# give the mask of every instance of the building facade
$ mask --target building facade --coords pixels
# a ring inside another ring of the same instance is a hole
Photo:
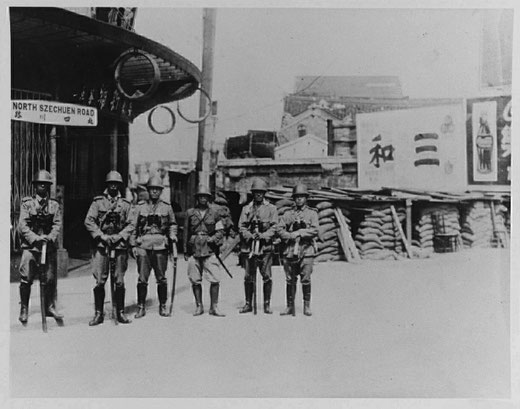
[[[64,223],[61,244],[74,257],[84,256],[90,252],[90,239],[82,224],[92,197],[103,192],[105,174],[112,169],[119,170],[126,184],[129,174],[128,141],[129,124],[139,115],[160,104],[182,99],[192,95],[200,85],[201,74],[198,68],[189,61],[163,45],[134,33],[133,25],[138,11],[134,8],[90,8],[10,7],[9,12],[11,35],[11,100],[32,100],[71,104],[97,112],[96,126],[69,126],[65,117],[63,123],[39,123],[17,120],[12,113],[11,132],[11,252],[14,256],[21,250],[17,227],[21,198],[32,194],[31,178],[39,168],[49,169],[55,180],[56,194],[63,207]]]

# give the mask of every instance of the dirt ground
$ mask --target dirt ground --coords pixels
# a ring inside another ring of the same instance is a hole
[[[312,281],[312,317],[302,316],[301,287],[297,288],[297,317],[282,317],[278,315],[285,305],[284,274],[275,267],[272,306],[275,314],[239,314],[238,309],[243,303],[243,273],[232,256],[226,261],[235,277],[222,279],[220,310],[228,315],[224,319],[208,316],[193,317],[194,301],[186,273],[186,263],[180,257],[173,318],[159,317],[154,278],[150,279],[147,316],[138,320],[133,319],[136,297],[135,263],[131,264],[127,274],[127,310],[133,321],[130,325],[115,325],[109,320],[97,327],[87,326],[93,314],[92,279],[87,268],[59,281],[59,310],[65,314],[65,326],[59,329],[50,318],[48,334],[42,333],[39,311],[38,285],[34,285],[31,297],[29,324],[24,328],[18,321],[18,284],[11,284],[10,397],[172,397],[357,398],[508,398],[510,393],[509,254],[507,250],[485,249],[433,256],[429,259],[385,262],[367,261],[357,264],[339,262],[316,265]],[[206,312],[209,306],[208,284],[203,285]],[[106,299],[105,312],[110,309]]]

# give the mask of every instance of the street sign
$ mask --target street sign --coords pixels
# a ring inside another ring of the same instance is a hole
[[[93,127],[97,126],[97,109],[93,107],[43,100],[11,100],[11,119],[17,121],[21,121],[44,124],[48,124],[70,126],[88,126]]]

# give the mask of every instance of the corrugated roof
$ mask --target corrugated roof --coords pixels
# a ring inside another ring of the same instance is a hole
[[[77,77],[92,75],[95,67],[104,67],[104,73],[109,72],[111,77],[95,79],[106,84],[114,83],[112,66],[117,57],[127,50],[133,49],[143,51],[156,62],[160,72],[160,80],[157,90],[151,98],[133,101],[132,113],[128,115],[130,120],[157,105],[182,99],[192,95],[200,84],[202,75],[198,68],[190,61],[163,45],[131,31],[64,9],[52,7],[10,7],[11,44],[13,53],[21,53],[26,46],[43,48],[52,60],[53,57],[61,63],[55,70],[69,71],[73,61],[77,63],[75,67]],[[133,78],[141,78],[148,68],[137,61],[128,67],[128,74]],[[62,98],[67,98],[65,84],[62,83]],[[54,75],[63,75],[61,71],[57,71]],[[67,58],[68,66],[63,63]]]
[[[354,97],[373,98],[394,98],[399,99],[403,97],[400,80],[398,76],[300,76],[296,78],[295,89],[295,93],[299,95],[318,96]]]

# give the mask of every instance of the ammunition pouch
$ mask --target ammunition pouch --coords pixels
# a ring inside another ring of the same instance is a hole
[[[166,235],[168,232],[167,226],[162,224],[162,216],[158,214],[151,214],[147,215],[140,215],[138,219],[136,233],[138,237],[144,234],[161,234]]]
[[[249,231],[253,234],[257,232],[262,233],[265,231],[263,224],[258,220],[254,219],[256,220],[252,220],[249,224]]]
[[[107,213],[103,222],[103,226],[101,229],[104,233],[110,235],[117,234],[121,229],[121,216],[118,212],[111,211]]]
[[[161,225],[161,219],[160,215],[155,214],[151,214],[146,217],[146,223],[148,226],[152,226],[154,225],[158,227]]]
[[[53,214],[47,214],[39,213],[36,215],[31,217],[29,223],[30,221],[30,226],[32,231],[36,232],[38,234],[48,234],[52,231],[53,218]]]
[[[302,220],[296,220],[296,221],[292,223],[290,230],[293,232],[301,229],[305,229],[307,227],[306,223]]]

